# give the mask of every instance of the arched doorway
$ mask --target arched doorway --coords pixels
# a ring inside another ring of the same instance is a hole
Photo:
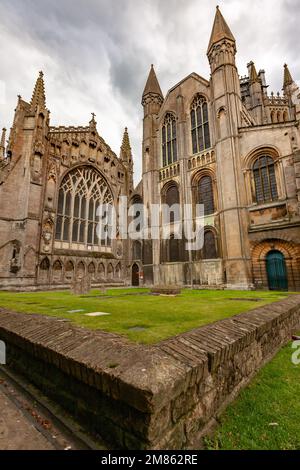
[[[135,286],[139,286],[139,267],[135,262],[132,267],[132,285]]]
[[[268,253],[266,258],[267,272],[269,288],[271,290],[288,290],[288,284],[286,264],[284,255],[279,251],[273,250]]]

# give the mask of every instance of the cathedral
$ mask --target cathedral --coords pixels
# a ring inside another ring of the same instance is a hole
[[[135,188],[133,181],[133,160],[128,132],[125,130],[118,157],[98,133],[94,114],[86,127],[51,127],[46,101],[43,73],[39,74],[30,103],[19,97],[8,141],[3,129],[0,147],[0,289],[30,290],[67,288],[76,279],[89,277],[93,286],[108,285],[177,285],[197,288],[300,290],[300,91],[286,64],[283,71],[283,95],[269,93],[264,69],[257,72],[254,62],[248,63],[248,75],[240,77],[236,64],[236,40],[218,7],[207,51],[212,76],[208,80],[194,72],[184,78],[163,96],[155,70],[151,67],[142,98],[144,112],[142,152],[142,180]],[[121,196],[126,196],[130,203],[141,203],[146,209],[156,205],[204,205],[204,246],[197,251],[186,251],[184,239],[177,239],[172,231],[178,220],[170,219],[170,236],[168,240],[146,238],[140,226],[140,239],[123,238],[117,230],[116,237],[105,236],[99,240],[96,233],[98,203],[108,203],[117,208]]]

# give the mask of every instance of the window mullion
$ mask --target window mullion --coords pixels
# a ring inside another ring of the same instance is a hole
[[[85,217],[86,222],[85,227],[84,239],[84,243],[87,247],[88,241],[88,235],[89,219],[90,203],[90,199],[87,195],[86,204],[87,204],[86,211],[86,219]]]
[[[78,219],[77,236],[77,240],[78,244],[80,240],[80,235],[81,221],[81,217],[82,213],[81,215],[82,199],[82,195],[79,200],[79,206]]]
[[[60,238],[62,242],[64,239],[64,231],[65,217],[66,217],[65,213],[66,197],[66,193],[64,190],[64,197],[62,213],[62,224],[61,236]]]

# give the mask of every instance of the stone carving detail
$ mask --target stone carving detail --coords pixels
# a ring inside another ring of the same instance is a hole
[[[36,141],[34,147],[34,152],[37,154],[41,154],[39,155],[43,156],[45,152],[45,146],[41,140],[37,140],[39,141]]]
[[[50,218],[47,220],[46,220],[43,226],[42,233],[42,240],[43,242],[42,247],[42,251],[47,253],[50,252],[51,248],[51,243],[53,236],[53,230],[54,224],[52,219]]]

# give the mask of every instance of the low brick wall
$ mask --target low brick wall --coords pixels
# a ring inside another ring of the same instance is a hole
[[[51,397],[58,401],[70,412],[106,440],[109,447],[121,449],[187,449],[199,448],[203,434],[212,420],[261,367],[268,360],[283,346],[300,327],[300,296],[292,296],[282,301],[199,328],[152,346],[145,346],[131,343],[117,335],[75,327],[67,321],[35,315],[19,314],[0,309],[0,338],[6,342],[8,366],[27,376],[31,381]]]

